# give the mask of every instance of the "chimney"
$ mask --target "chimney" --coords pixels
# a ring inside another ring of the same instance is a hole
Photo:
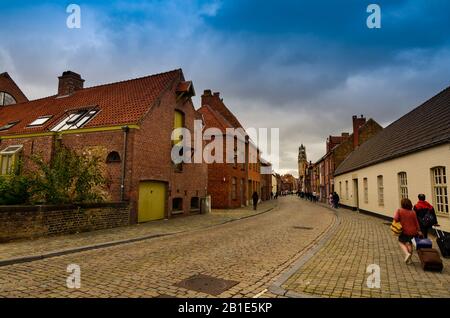
[[[353,141],[354,149],[355,149],[359,147],[359,128],[363,126],[366,122],[366,119],[362,114],[360,118],[358,118],[355,114],[352,118],[353,124]]]
[[[83,89],[84,83],[84,81],[79,74],[76,73],[71,71],[65,71],[59,78],[58,92],[58,96],[64,96],[73,94],[75,91]]]
[[[203,96],[212,96],[212,91],[208,89],[206,89],[205,91],[204,89],[204,93]]]
[[[345,139],[349,137],[349,133],[348,132],[344,132],[341,134],[341,138],[342,137]]]

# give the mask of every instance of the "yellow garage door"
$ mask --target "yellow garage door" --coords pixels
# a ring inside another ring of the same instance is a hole
[[[166,188],[165,183],[159,182],[141,182],[139,188],[139,194],[138,217],[138,222],[145,222],[162,219],[164,218],[165,214]]]

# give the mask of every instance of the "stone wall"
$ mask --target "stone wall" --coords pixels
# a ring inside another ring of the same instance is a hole
[[[48,235],[71,234],[130,225],[130,209],[128,203],[100,203],[98,204],[67,205],[51,206],[0,206],[0,242],[21,239],[30,239]]]

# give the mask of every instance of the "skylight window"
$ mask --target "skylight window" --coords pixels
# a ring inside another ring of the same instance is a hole
[[[32,126],[40,126],[46,123],[52,116],[43,116],[41,117],[40,117],[35,120],[28,125],[29,127]]]
[[[56,131],[56,132],[60,131],[77,129],[81,128],[98,113],[98,110],[94,109],[90,109],[92,110],[82,110],[71,113],[52,129],[52,131]]]
[[[8,130],[9,129],[16,125],[16,124],[20,122],[18,121],[14,121],[16,122],[10,122],[0,127],[0,131]]]

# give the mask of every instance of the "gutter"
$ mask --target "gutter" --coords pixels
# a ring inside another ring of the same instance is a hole
[[[129,126],[124,126],[123,125],[122,130],[124,133],[123,150],[123,154],[121,172],[121,178],[120,193],[120,197],[121,201],[124,201],[125,187],[126,164],[127,154],[127,148],[128,134],[130,129]]]

